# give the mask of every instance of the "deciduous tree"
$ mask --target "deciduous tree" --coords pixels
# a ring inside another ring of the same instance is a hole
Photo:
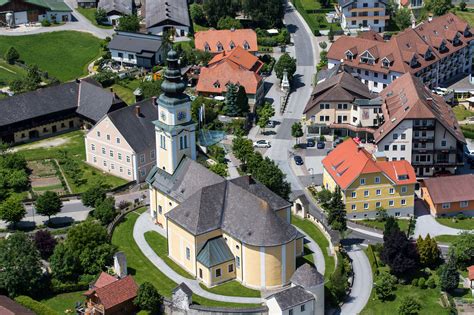
[[[296,63],[296,59],[292,57],[287,53],[285,53],[280,57],[276,63],[274,68],[277,78],[281,80],[283,78],[284,72],[285,71],[287,71],[288,77],[290,81],[293,77],[296,71],[297,66]]]
[[[118,25],[117,29],[121,31],[136,32],[140,31],[140,18],[135,14],[131,14],[133,15],[125,15],[119,18]]]
[[[379,300],[385,301],[392,297],[394,289],[395,289],[395,284],[397,283],[397,279],[392,275],[387,272],[384,272],[380,273],[376,280],[375,285],[375,291],[377,296]]]
[[[26,214],[26,211],[22,202],[20,198],[16,196],[12,195],[3,202],[0,206],[0,219],[13,224],[14,227],[16,227],[16,224],[22,220]]]
[[[42,275],[40,259],[40,256],[33,243],[24,233],[17,232],[13,234],[5,240],[0,242],[0,264],[1,268],[0,277],[0,289],[6,291],[11,296],[16,296],[22,294],[26,294],[31,295],[38,291],[41,284]]]
[[[394,19],[395,23],[400,30],[403,30],[407,28],[411,25],[411,13],[410,9],[404,7],[399,9],[395,12],[395,14]]]
[[[99,205],[95,208],[94,213],[94,217],[98,219],[103,225],[106,225],[113,221],[117,213],[115,206],[115,200],[113,197],[109,197],[99,203]]]
[[[219,19],[217,25],[217,29],[221,30],[240,29],[242,28],[242,25],[239,20],[235,20],[237,19],[230,17],[226,16],[228,17],[223,17]]]
[[[232,149],[235,156],[237,158],[243,163],[245,164],[246,163],[249,156],[254,152],[252,140],[240,136],[239,137],[235,137],[232,142]]]
[[[48,223],[51,219],[51,215],[55,215],[61,211],[62,207],[62,202],[58,194],[54,192],[50,191],[46,191],[46,192],[39,196],[35,202],[35,206],[37,213],[48,217]]]
[[[91,207],[95,207],[101,203],[106,197],[106,193],[102,183],[99,182],[94,184],[81,195],[82,202],[84,206]]]
[[[416,247],[407,237],[404,233],[399,230],[395,229],[384,238],[384,242],[380,257],[383,262],[389,266],[392,273],[398,277],[406,275],[411,272],[415,271],[419,265],[419,258]]]
[[[45,259],[49,259],[49,257],[53,254],[55,246],[56,246],[57,242],[53,235],[47,230],[38,230],[34,235],[33,241],[42,258]]]
[[[134,301],[134,304],[142,310],[148,311],[151,315],[160,314],[161,306],[163,302],[163,298],[158,292],[154,286],[149,282],[143,282],[139,287],[138,291],[137,296]]]
[[[15,62],[19,60],[20,56],[17,50],[12,46],[5,52],[4,59],[10,64],[14,64]]]
[[[452,5],[451,0],[424,0],[424,5],[427,11],[432,13],[437,16],[440,16],[446,14],[452,7]]]
[[[459,234],[455,241],[451,245],[449,250],[449,254],[454,256],[456,262],[459,267],[464,268],[468,267],[474,263],[474,234],[466,231]]]
[[[292,126],[291,131],[291,135],[296,139],[296,143],[298,143],[299,138],[303,136],[303,131],[302,127],[301,122],[295,122]]]

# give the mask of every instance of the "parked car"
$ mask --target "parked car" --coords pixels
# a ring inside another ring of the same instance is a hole
[[[317,145],[317,149],[324,149],[325,147],[325,142],[322,141],[318,141]]]
[[[311,138],[307,139],[307,147],[315,147],[316,143],[315,145],[315,140],[314,138]]]
[[[304,163],[304,162],[301,156],[297,155],[295,155],[294,158],[295,164],[298,165],[303,165]]]
[[[343,139],[341,138],[336,139],[333,143],[333,148],[338,147],[336,146],[343,142]]]
[[[276,122],[272,120],[269,120],[266,126],[268,128],[274,128],[276,126]]]
[[[253,146],[257,148],[270,148],[271,146],[270,142],[266,140],[258,140],[253,143]]]

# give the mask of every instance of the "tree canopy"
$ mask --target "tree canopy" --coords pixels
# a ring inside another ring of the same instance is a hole
[[[48,221],[50,221],[52,215],[55,215],[61,211],[62,206],[62,202],[58,194],[52,191],[47,191],[38,197],[35,203],[35,206],[37,213],[48,217]]]
[[[14,64],[15,62],[19,60],[20,56],[17,50],[12,46],[5,52],[4,59],[10,64]]]
[[[117,213],[115,206],[115,201],[114,197],[107,197],[107,198],[98,204],[94,210],[94,217],[98,219],[103,225],[106,225],[113,221]]]
[[[2,269],[0,273],[0,289],[6,291],[11,296],[16,296],[22,294],[26,294],[30,295],[36,293],[41,285],[42,273],[39,253],[32,242],[24,233],[18,232],[13,234],[8,238],[0,242],[0,265]]]
[[[13,224],[14,226],[23,219],[26,214],[26,211],[20,197],[12,195],[3,202],[0,206],[0,219]]]
[[[473,264],[474,264],[474,234],[466,231],[459,234],[455,241],[453,241],[451,245],[448,253],[454,257],[458,266],[462,268],[465,268]]]
[[[459,284],[459,272],[456,265],[456,259],[454,255],[450,254],[445,264],[442,265],[440,269],[440,286],[442,290],[446,292],[450,292],[457,288]]]
[[[296,139],[296,143],[298,143],[298,139],[304,135],[301,122],[295,122],[292,126],[291,131],[291,135]]]
[[[82,194],[81,198],[84,205],[84,206],[91,207],[95,207],[101,203],[106,197],[106,193],[105,189],[102,184],[103,183],[98,182],[93,185]]]
[[[125,15],[120,17],[118,22],[118,26],[117,29],[121,31],[136,32],[140,31],[140,18],[135,14],[131,14],[133,15]]]
[[[395,23],[400,30],[403,30],[407,28],[411,25],[411,13],[410,9],[404,7],[399,9],[395,11],[394,19]]]
[[[224,110],[227,115],[233,117],[242,116],[247,113],[249,109],[248,98],[245,91],[245,88],[242,86],[234,84],[228,84],[227,89]]]
[[[137,296],[134,301],[134,304],[138,306],[142,310],[148,311],[151,315],[160,314],[161,306],[163,302],[163,298],[158,292],[154,286],[149,282],[143,282],[139,287],[138,291]]]
[[[337,187],[332,196],[326,208],[328,212],[328,222],[331,227],[336,230],[343,232],[347,230],[346,216],[345,205],[342,199],[342,195],[339,187]]]
[[[428,267],[434,267],[439,262],[441,253],[439,249],[435,240],[431,238],[429,233],[424,240],[421,236],[421,234],[417,240],[417,249],[419,254],[420,260],[421,265]]]
[[[38,230],[34,235],[33,240],[36,247],[40,254],[42,259],[47,259],[52,255],[57,242],[53,235],[47,230]]]
[[[403,232],[398,229],[395,229],[384,238],[383,248],[380,255],[381,260],[390,267],[391,272],[398,277],[406,275],[416,270],[419,266],[419,256],[416,247],[407,237]]]
[[[287,52],[280,57],[276,63],[274,68],[276,75],[279,80],[283,79],[284,71],[286,70],[288,75],[288,79],[291,80],[296,71],[297,66],[296,62],[296,58],[291,57]]]
[[[447,13],[452,7],[452,3],[451,0],[425,0],[424,2],[424,6],[427,11],[432,13],[437,16],[443,15]]]

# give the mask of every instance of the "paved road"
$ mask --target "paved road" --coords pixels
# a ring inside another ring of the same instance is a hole
[[[183,282],[196,294],[208,299],[224,302],[235,303],[263,303],[264,299],[260,298],[238,297],[225,296],[211,293],[201,288],[198,280],[185,278],[177,273],[166,264],[154,251],[145,240],[144,234],[148,231],[155,231],[165,236],[166,234],[163,229],[152,223],[149,213],[147,212],[141,214],[134,226],[133,235],[135,241],[142,252],[155,266],[169,278],[178,284],[183,283]]]
[[[66,224],[74,222],[84,221],[87,217],[91,209],[83,205],[81,200],[71,200],[63,202],[63,206],[60,213],[51,217],[52,221],[57,225]],[[26,216],[19,224],[20,226],[27,227],[36,226],[45,224],[48,218],[45,216],[38,215],[33,205],[26,205],[25,208],[27,212]],[[115,195],[116,204],[118,205],[122,200],[132,202],[137,199],[143,200],[148,204],[148,190],[144,191],[129,192],[118,195]],[[3,221],[0,221],[0,228],[3,229],[7,228],[7,224]]]
[[[370,297],[373,285],[372,270],[367,256],[359,246],[352,246],[347,252],[352,261],[352,265],[354,274],[353,285],[350,293],[345,303],[341,307],[340,315],[348,315],[359,314],[364,308]]]
[[[325,267],[325,262],[323,252],[323,250],[327,250],[326,248],[322,249],[321,249],[315,241],[307,234],[302,230],[298,228],[296,229],[301,233],[305,235],[305,238],[308,242],[304,245],[307,245],[309,249],[313,252],[313,258],[314,264],[319,273],[320,273],[324,275],[326,266]]]
[[[11,36],[19,36],[53,32],[60,31],[78,31],[91,33],[95,36],[103,39],[110,36],[114,33],[114,29],[105,29],[99,28],[93,25],[89,20],[84,17],[76,10],[77,4],[76,0],[64,0],[73,10],[72,14],[77,21],[66,23],[60,26],[44,27],[26,27],[22,26],[11,30],[3,28],[0,28],[0,35]]]

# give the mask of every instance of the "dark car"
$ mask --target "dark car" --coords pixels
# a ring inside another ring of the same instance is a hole
[[[317,145],[317,149],[324,149],[325,147],[325,142],[322,141],[318,141]]]
[[[312,138],[308,139],[307,140],[307,147],[315,147],[315,140]]]
[[[301,156],[297,155],[295,155],[294,158],[295,164],[298,165],[303,165],[304,163],[304,162]]]
[[[336,146],[343,142],[343,139],[341,138],[336,139],[333,143],[333,147],[335,147],[333,148],[338,147]]]

